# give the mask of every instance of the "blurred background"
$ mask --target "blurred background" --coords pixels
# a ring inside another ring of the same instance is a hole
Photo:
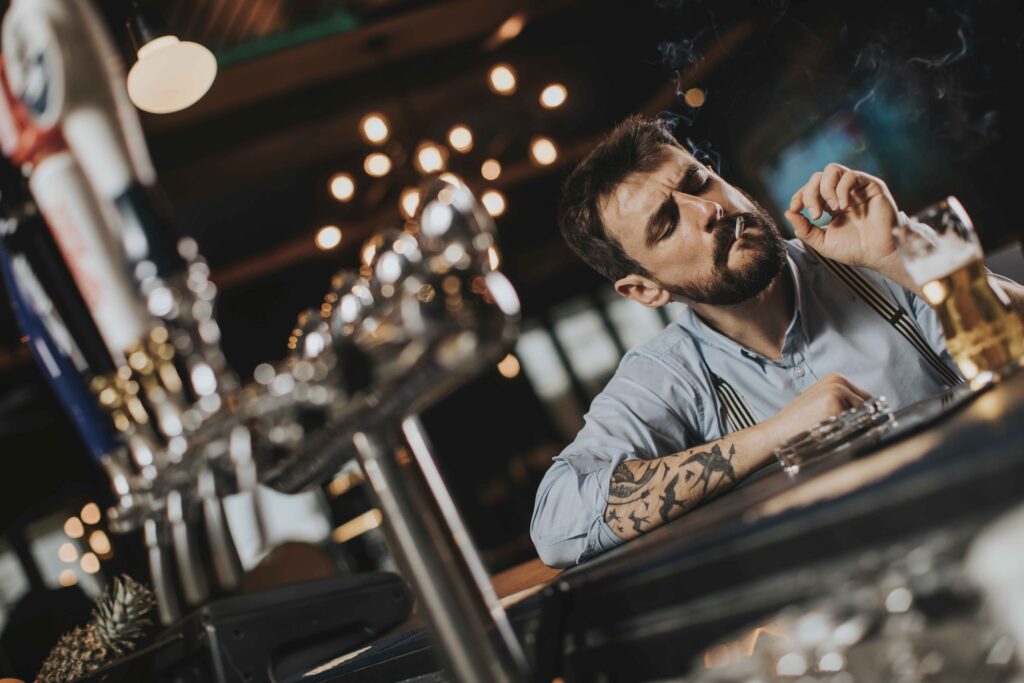
[[[617,122],[633,111],[670,117],[678,137],[776,214],[811,173],[833,160],[880,175],[908,213],[955,193],[973,216],[987,252],[1003,249],[1019,237],[1024,16],[1018,1],[821,3],[754,0],[743,2],[634,0],[152,0],[140,4],[163,17],[174,33],[212,48],[220,67],[211,91],[193,107],[171,115],[142,115],[148,140],[180,232],[196,237],[220,289],[219,314],[227,357],[242,377],[286,354],[296,314],[322,300],[334,272],[359,266],[363,240],[415,208],[413,189],[426,170],[454,172],[481,197],[497,221],[504,267],[522,297],[526,329],[512,354],[423,417],[445,475],[489,567],[494,572],[535,557],[527,528],[536,486],[553,457],[574,436],[588,405],[628,348],[654,335],[676,312],[652,311],[617,298],[608,285],[574,258],[561,241],[555,221],[560,184],[573,165]],[[30,590],[50,595],[61,610],[95,592],[113,572],[143,568],[136,541],[107,534],[103,513],[110,495],[31,359],[3,296],[0,308],[0,629]],[[341,571],[391,566],[356,467],[301,500],[274,499],[281,527],[276,538],[322,545]],[[128,3],[99,0],[115,36],[132,60],[124,25]]]

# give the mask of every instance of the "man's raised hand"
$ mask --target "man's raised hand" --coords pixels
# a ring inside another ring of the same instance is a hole
[[[793,227],[797,237],[823,255],[851,266],[863,266],[881,273],[901,283],[905,280],[905,271],[896,249],[896,243],[892,231],[898,220],[898,208],[887,186],[881,179],[832,162],[822,170],[813,174],[805,185],[795,192],[785,215]],[[826,228],[817,227],[800,212],[805,209],[812,220],[817,220],[825,210],[833,217]]]

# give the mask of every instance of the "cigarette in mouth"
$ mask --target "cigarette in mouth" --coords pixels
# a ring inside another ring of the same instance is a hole
[[[736,220],[735,239],[738,240],[744,228],[744,219],[742,216],[738,216]]]

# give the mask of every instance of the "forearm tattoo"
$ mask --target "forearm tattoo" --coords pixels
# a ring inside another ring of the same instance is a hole
[[[622,463],[614,471],[611,478],[608,502],[604,515],[605,522],[622,538],[628,539],[675,518],[701,501],[737,483],[737,476],[733,466],[733,459],[736,454],[735,446],[720,440],[708,446],[701,447],[672,456],[651,460],[635,460]],[[728,454],[723,453],[722,447],[728,447]]]

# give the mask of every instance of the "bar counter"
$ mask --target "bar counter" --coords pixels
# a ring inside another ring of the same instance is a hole
[[[753,621],[829,589],[823,578],[831,567],[876,560],[881,550],[907,552],[922,535],[952,528],[965,535],[1021,502],[1024,477],[1024,373],[1019,373],[947,410],[933,422],[867,452],[822,460],[792,478],[775,466],[748,483],[655,530],[586,563],[558,574],[533,562],[503,573],[495,581],[519,634],[530,653],[537,681],[646,680],[683,675],[706,647]],[[329,681],[407,680],[437,672],[423,634],[414,629],[383,640],[351,658],[306,680]]]

